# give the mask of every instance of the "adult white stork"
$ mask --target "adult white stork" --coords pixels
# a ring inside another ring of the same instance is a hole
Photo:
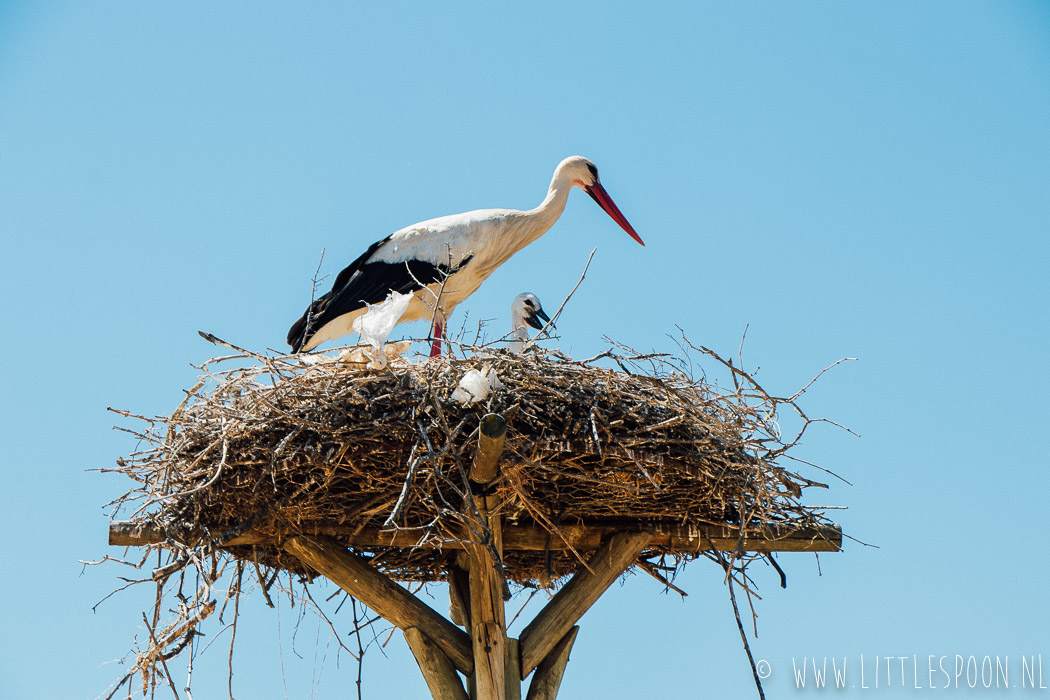
[[[508,350],[515,354],[521,354],[529,338],[526,326],[530,326],[538,330],[542,329],[545,323],[550,320],[536,295],[532,293],[525,292],[516,296],[511,305],[511,322],[512,328],[508,345]]]
[[[325,341],[351,333],[354,319],[366,313],[368,305],[383,302],[391,292],[414,294],[399,322],[434,318],[431,356],[439,355],[446,320],[457,305],[474,292],[491,273],[518,251],[544,234],[556,221],[564,210],[569,192],[574,187],[580,187],[598,203],[606,213],[640,244],[644,243],[614,203],[600,182],[595,164],[580,156],[572,156],[562,161],[556,168],[546,197],[537,208],[525,211],[506,209],[486,209],[432,219],[406,227],[371,245],[360,257],[339,273],[331,291],[314,301],[290,329],[287,340],[293,352],[308,351]]]

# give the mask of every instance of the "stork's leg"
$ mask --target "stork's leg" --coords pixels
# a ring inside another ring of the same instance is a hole
[[[434,326],[431,333],[433,340],[430,354],[430,358],[439,357],[442,352],[443,326],[443,322],[440,320],[435,320]]]

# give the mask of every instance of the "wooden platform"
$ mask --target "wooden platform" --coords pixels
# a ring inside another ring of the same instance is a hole
[[[839,526],[803,527],[772,524],[742,529],[732,525],[691,525],[638,521],[581,523],[559,527],[558,537],[537,526],[502,522],[497,495],[484,495],[498,478],[506,426],[499,414],[488,414],[482,422],[479,442],[469,476],[477,495],[469,495],[462,513],[474,536],[465,531],[459,541],[427,541],[421,532],[340,526],[310,526],[274,535],[251,531],[211,535],[210,546],[218,548],[260,544],[276,545],[337,585],[403,631],[433,697],[460,700],[521,700],[522,681],[535,671],[527,692],[527,700],[555,700],[583,614],[619,576],[636,564],[647,547],[684,553],[709,550],[767,552],[838,552],[843,536]],[[503,566],[503,552],[569,549],[592,553],[515,640],[507,636],[504,603],[509,594]],[[450,598],[449,619],[431,608],[349,548],[414,548],[423,546],[462,550],[448,574]],[[167,527],[163,532],[148,522],[111,521],[108,542],[116,547],[164,544],[169,538],[191,546],[207,538],[191,524]]]

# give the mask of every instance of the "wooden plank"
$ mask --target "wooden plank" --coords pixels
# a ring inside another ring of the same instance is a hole
[[[503,524],[503,549],[511,551],[567,550],[566,541],[579,551],[593,551],[612,533],[639,526],[626,521],[560,526],[560,535],[552,535],[539,526],[517,526]],[[436,547],[440,544],[432,540],[420,545],[421,533],[408,530],[382,531],[377,528],[358,529],[353,526],[305,527],[297,532],[264,535],[249,531],[230,539],[223,546],[275,544],[286,537],[305,535],[333,537],[348,546],[371,547]],[[818,527],[768,526],[764,528],[748,528],[743,539],[743,550],[750,552],[832,552],[841,549],[842,531],[838,524]],[[645,522],[645,528],[653,533],[652,545],[669,548],[673,551],[704,551],[709,549],[709,540],[719,551],[735,551],[740,541],[738,527],[726,525],[685,526],[658,522]],[[148,522],[114,521],[109,524],[109,544],[116,546],[141,546],[164,543],[168,536],[181,543],[190,544],[200,541],[200,533],[192,528],[173,528],[165,532]],[[443,542],[439,545],[449,550],[462,547],[459,542]]]
[[[571,650],[579,630],[579,626],[573,626],[538,666],[530,685],[526,700],[555,700],[561,683]]]
[[[432,696],[436,700],[468,700],[467,694],[453,664],[439,647],[416,627],[410,627],[403,630],[404,636],[415,658]]]
[[[351,553],[340,543],[329,538],[292,537],[283,544],[285,550],[297,557],[362,602],[391,623],[403,630],[412,627],[418,628],[431,640],[438,645],[457,669],[465,673],[471,673],[474,667],[470,640],[465,633],[389,578],[375,569],[365,560]]]
[[[581,567],[577,572],[548,603],[520,635],[521,659],[521,674],[522,680],[545,658],[586,611],[625,570],[630,567],[653,538],[648,532],[615,533],[588,561],[588,568]]]
[[[500,414],[490,413],[482,418],[479,429],[479,441],[470,472],[470,480],[480,484],[486,484],[494,480],[498,473],[499,460],[503,452],[507,428],[506,422]]]

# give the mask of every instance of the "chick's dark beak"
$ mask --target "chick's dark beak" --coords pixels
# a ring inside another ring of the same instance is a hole
[[[526,324],[539,331],[550,319],[549,318],[542,308],[538,308],[524,318]]]

